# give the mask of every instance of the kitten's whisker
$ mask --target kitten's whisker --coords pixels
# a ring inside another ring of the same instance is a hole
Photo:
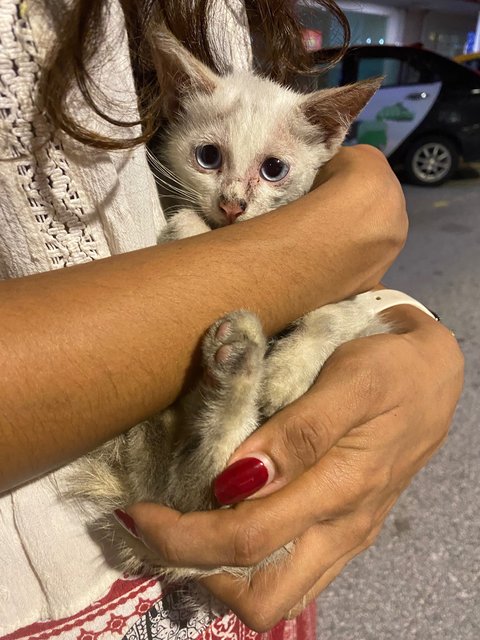
[[[190,193],[189,189],[184,187],[179,184],[180,186],[174,184],[169,180],[167,180],[168,176],[162,178],[162,174],[158,174],[156,171],[152,170],[152,172],[155,177],[159,181],[163,182],[168,185],[171,185],[171,187],[185,192],[186,193]]]
[[[176,201],[175,205],[170,205],[173,206],[178,206],[179,209],[187,207],[190,209],[197,210],[199,206],[198,202],[184,198],[176,197]],[[171,199],[172,195],[170,194],[165,194],[163,193],[159,195],[162,197],[170,197]]]
[[[178,180],[177,176],[165,165],[157,158],[155,156],[151,155],[148,157],[149,161],[152,165],[163,173],[169,176],[173,179],[174,179]]]
[[[162,194],[165,195],[174,194],[181,198],[194,204],[195,204],[199,201],[193,197],[194,195],[186,191],[184,191],[172,185],[167,181],[166,181],[155,174],[153,174],[156,182],[161,187],[166,188],[164,189],[170,193]]]
[[[160,181],[167,179],[166,182],[171,189],[177,189],[177,193],[183,192],[186,195],[190,195],[195,198],[199,197],[199,192],[188,185],[183,184],[179,179],[169,168],[164,165],[147,149],[147,155],[151,165],[152,172],[156,178]]]
[[[151,151],[147,149],[147,157],[149,161],[157,171],[163,174],[170,179],[178,184],[183,188],[192,192],[192,193],[199,194],[189,186],[182,183],[177,176],[154,155]]]
[[[187,190],[181,187],[176,185],[155,173],[153,170],[152,173],[157,183],[165,186],[168,190],[183,196],[191,198],[196,198],[197,194],[189,190]]]
[[[150,163],[159,168],[166,173],[171,175],[172,177],[176,177],[172,170],[162,163],[159,158],[152,153],[148,148],[147,151],[147,157]]]

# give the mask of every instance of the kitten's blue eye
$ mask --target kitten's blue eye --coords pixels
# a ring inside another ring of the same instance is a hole
[[[288,164],[281,160],[275,157],[267,157],[264,161],[260,169],[260,175],[266,180],[272,182],[280,181],[282,179],[288,174],[290,168]]]
[[[202,168],[210,170],[214,170],[219,168],[222,164],[222,157],[220,149],[216,145],[210,144],[200,146],[195,149],[195,157],[197,162]]]

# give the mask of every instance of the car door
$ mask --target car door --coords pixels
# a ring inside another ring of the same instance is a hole
[[[350,142],[371,144],[382,150],[388,158],[414,130],[424,121],[438,97],[442,86],[441,82],[421,60],[422,51],[400,47],[363,48],[356,52],[353,66],[356,80],[379,76],[385,76],[382,86],[358,117],[350,138]]]

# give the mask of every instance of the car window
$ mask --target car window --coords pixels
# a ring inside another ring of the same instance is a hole
[[[328,70],[320,73],[316,76],[314,90],[335,87],[342,85],[342,63],[336,65]]]
[[[304,75],[299,75],[291,80],[293,88],[295,88],[303,92],[312,92],[317,90],[340,86],[340,85],[344,84],[342,76],[342,63],[340,62],[331,68],[326,70],[319,66],[316,74]]]
[[[416,84],[421,83],[422,74],[421,70],[409,62],[401,59],[384,57],[380,58],[375,58],[370,57],[366,58],[360,58],[358,62],[358,81],[376,76],[385,76],[382,87],[389,87]]]
[[[303,93],[308,93],[327,88],[338,86],[332,78],[332,82],[329,82],[329,74],[321,71],[320,71],[315,75],[305,75],[299,74],[293,77],[290,81],[292,88]]]
[[[469,68],[477,72],[480,72],[480,58],[475,58],[477,59],[472,59],[465,62],[463,64]]]

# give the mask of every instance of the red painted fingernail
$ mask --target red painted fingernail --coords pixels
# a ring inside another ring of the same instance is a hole
[[[114,510],[114,515],[118,522],[132,535],[137,538],[140,538],[134,520],[129,514],[119,509]]]
[[[268,483],[273,477],[273,463],[265,456],[260,457],[249,457],[238,460],[228,467],[217,478],[214,483],[214,492],[218,502],[222,505],[229,505],[234,504],[250,496],[258,491]]]

